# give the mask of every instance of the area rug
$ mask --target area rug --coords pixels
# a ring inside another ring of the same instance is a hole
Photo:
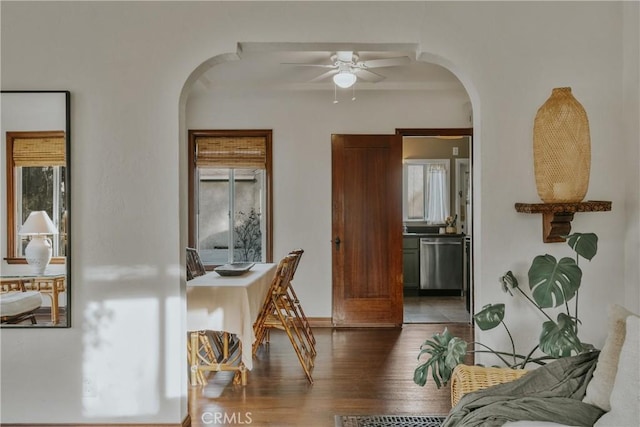
[[[446,417],[442,416],[421,416],[375,415],[335,415],[335,427],[440,427]]]

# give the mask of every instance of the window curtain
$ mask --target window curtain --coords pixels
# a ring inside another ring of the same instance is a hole
[[[235,168],[247,168],[266,169],[267,156],[266,141],[266,137],[214,137],[196,137],[196,164],[198,167]]]
[[[66,154],[64,132],[50,132],[51,136],[39,137],[37,132],[28,133],[24,132],[16,133],[7,132],[7,136],[12,144],[12,150],[13,166],[18,167],[33,167],[62,166],[66,166]],[[24,134],[24,137],[18,134]]]
[[[447,171],[443,165],[431,164],[427,166],[427,223],[440,224],[444,223],[447,216],[449,216],[449,195]]]

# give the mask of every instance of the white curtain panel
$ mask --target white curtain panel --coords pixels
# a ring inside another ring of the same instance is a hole
[[[442,165],[433,165],[428,165],[427,180],[427,222],[435,224],[439,224],[444,223],[447,216],[449,216],[449,195],[447,169]]]

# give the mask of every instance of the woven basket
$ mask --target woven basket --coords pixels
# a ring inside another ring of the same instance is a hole
[[[519,378],[528,372],[527,370],[519,369],[472,366],[460,364],[455,367],[451,377],[451,403],[454,408],[462,396],[473,391],[484,389],[494,385],[500,384],[512,381]]]
[[[573,96],[569,87],[553,88],[550,98],[539,108],[535,118],[533,134],[534,166],[537,190],[540,198],[546,203],[568,203],[579,202],[583,200],[588,188],[591,158],[589,122],[584,108]]]

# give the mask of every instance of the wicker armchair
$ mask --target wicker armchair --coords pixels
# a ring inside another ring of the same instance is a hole
[[[495,385],[512,381],[521,377],[528,372],[527,370],[519,369],[472,366],[460,364],[455,367],[451,377],[451,401],[452,407],[456,406],[462,396],[473,391],[484,389],[489,387]]]

